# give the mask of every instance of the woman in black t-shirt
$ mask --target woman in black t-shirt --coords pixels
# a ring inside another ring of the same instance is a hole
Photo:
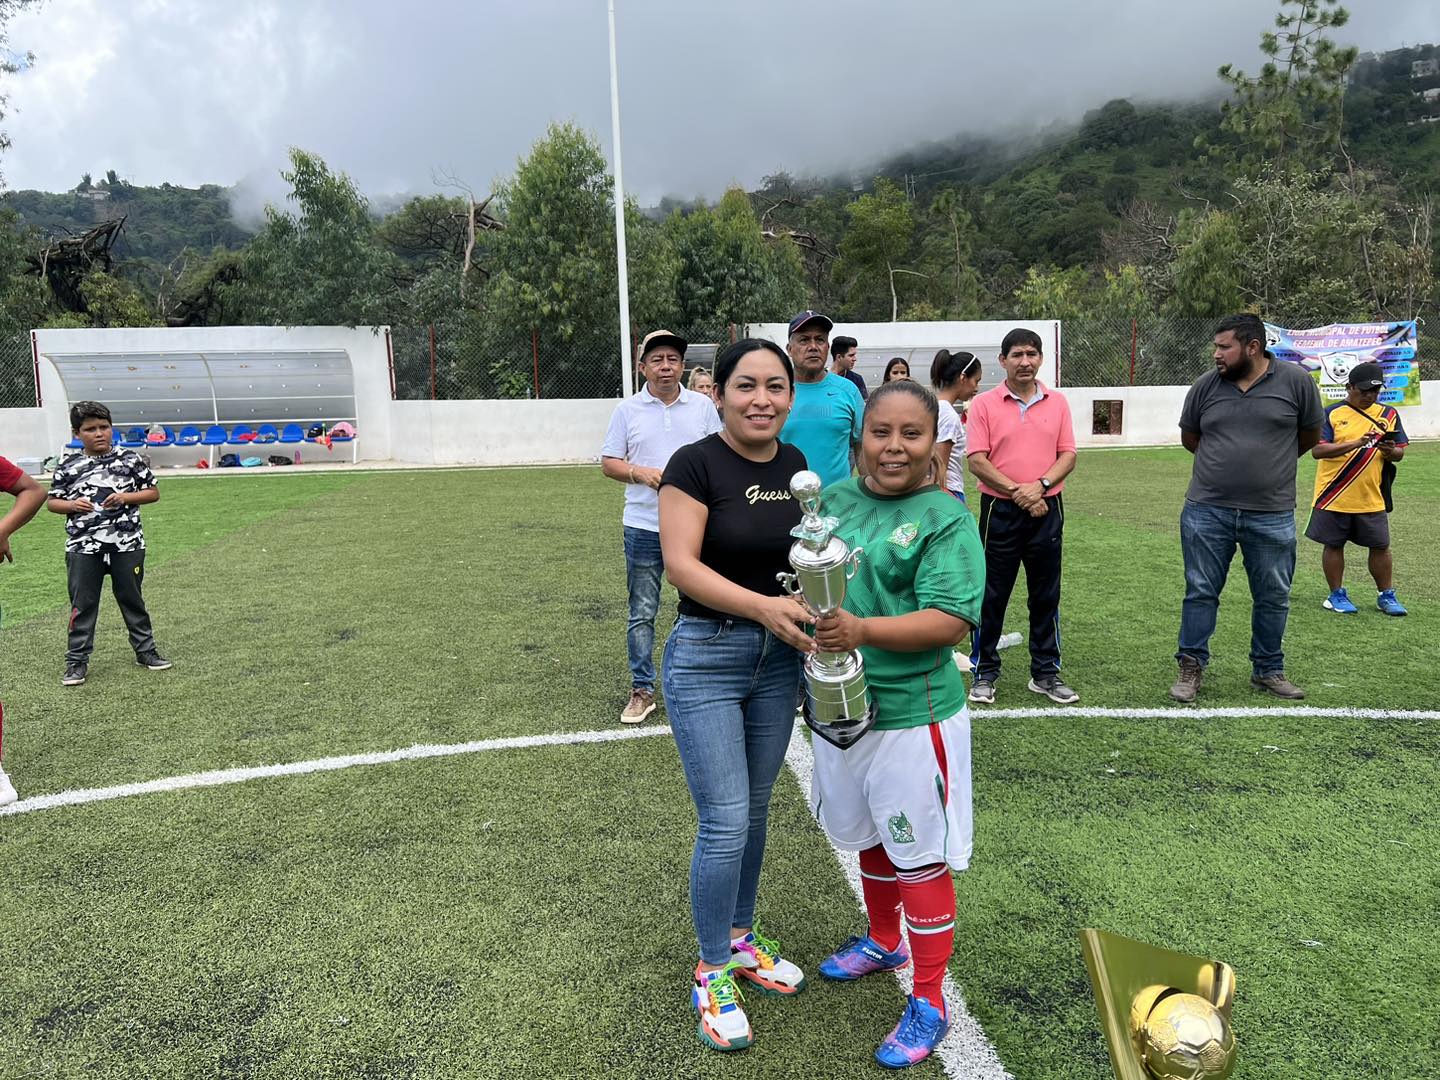
[[[784,595],[776,576],[787,569],[791,534],[802,514],[788,487],[793,474],[807,467],[802,452],[777,438],[793,403],[793,366],[775,343],[751,338],[729,346],[715,362],[713,391],[721,410],[723,431],[676,451],[665,469],[660,490],[660,538],[667,574],[680,593],[679,615],[664,652],[663,685],[667,711],[700,823],[690,871],[691,908],[701,953],[691,994],[702,1040],[719,1051],[748,1047],[753,1037],[731,973],[769,993],[794,994],[804,987],[804,975],[755,924],[754,911],[771,791],[791,736],[802,655],[814,645],[802,628],[810,618],[799,602]]]

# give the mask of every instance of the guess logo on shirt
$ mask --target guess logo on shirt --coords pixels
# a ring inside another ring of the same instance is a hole
[[[791,493],[787,490],[764,490],[758,485],[752,485],[745,490],[745,496],[749,504],[753,506],[758,502],[778,502],[792,499]]]

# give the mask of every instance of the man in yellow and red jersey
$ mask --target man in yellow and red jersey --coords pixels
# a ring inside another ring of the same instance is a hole
[[[1378,402],[1385,376],[1379,363],[1358,364],[1349,374],[1346,399],[1326,408],[1320,442],[1311,450],[1317,466],[1314,502],[1306,536],[1324,545],[1322,565],[1330,591],[1323,608],[1344,615],[1358,612],[1343,584],[1345,543],[1350,542],[1369,549],[1369,570],[1377,588],[1377,608],[1386,615],[1403,616],[1408,613],[1395,596],[1387,501],[1381,485],[1385,467],[1402,459],[1408,441],[1396,409]]]

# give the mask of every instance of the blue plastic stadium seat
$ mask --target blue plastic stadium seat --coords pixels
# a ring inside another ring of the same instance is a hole
[[[288,423],[281,429],[278,442],[287,444],[300,443],[305,440],[304,430],[298,423]]]
[[[224,427],[218,424],[209,426],[206,430],[203,437],[200,441],[201,445],[210,446],[224,445],[227,440],[227,433]]]
[[[231,445],[242,445],[250,443],[254,439],[241,439],[240,436],[245,435],[249,435],[253,436],[254,432],[248,425],[236,425],[231,431],[226,442]]]
[[[198,426],[188,425],[181,428],[176,434],[173,441],[175,446],[194,446],[200,444],[202,436]]]
[[[175,441],[173,432],[168,428],[162,427],[162,431],[165,437],[161,440],[153,440],[147,435],[143,445],[152,448],[157,448],[171,446]]]
[[[145,429],[138,427],[133,427],[123,434],[120,441],[121,446],[127,448],[137,448],[145,446]]]
[[[66,449],[82,449],[83,445],[79,439],[73,437],[65,446]]]
[[[259,427],[256,432],[256,438],[252,441],[257,444],[265,444],[278,442],[280,437],[279,430],[272,424],[264,424]]]

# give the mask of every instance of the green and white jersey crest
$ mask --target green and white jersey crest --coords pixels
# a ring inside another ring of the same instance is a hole
[[[919,530],[917,525],[912,522],[907,522],[898,526],[888,537],[888,542],[908,549],[918,536]]]

